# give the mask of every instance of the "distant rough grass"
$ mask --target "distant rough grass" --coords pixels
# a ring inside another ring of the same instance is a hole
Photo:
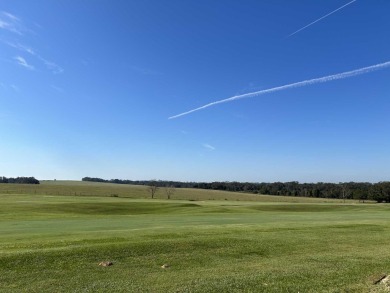
[[[147,190],[147,186],[106,183],[80,181],[64,181],[58,180],[56,181],[41,181],[40,185],[22,184],[4,184],[0,183],[0,193],[7,194],[32,194],[54,196],[54,195],[71,196],[99,196],[110,197],[143,198],[149,198],[151,197]],[[273,196],[213,190],[182,188],[177,188],[171,198],[174,199],[179,199],[199,201],[205,200],[248,201],[273,202],[293,202],[300,203],[304,202],[309,203],[311,202],[316,203],[325,202],[333,203],[337,202],[341,203],[343,201],[339,199],[305,198],[301,197]],[[161,187],[154,196],[158,199],[166,199],[167,196]],[[346,202],[357,202],[350,200]]]

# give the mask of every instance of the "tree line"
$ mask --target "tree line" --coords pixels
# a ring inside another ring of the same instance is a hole
[[[0,183],[11,183],[28,184],[40,184],[39,180],[33,177],[21,177],[13,178],[1,177],[0,175]]]
[[[374,183],[358,182],[324,183],[325,182],[311,183],[300,183],[296,181],[288,182],[261,183],[239,182],[213,182],[209,183],[201,182],[185,182],[158,180],[125,180],[115,179],[107,180],[99,178],[83,177],[82,181],[102,182],[124,184],[141,185],[163,187],[171,186],[177,188],[193,188],[228,191],[281,196],[290,196],[311,197],[324,198],[347,199],[354,199],[362,201],[369,200],[373,200],[379,202],[390,202],[390,181]]]

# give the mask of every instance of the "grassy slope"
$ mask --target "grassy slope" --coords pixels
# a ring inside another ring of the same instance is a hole
[[[373,288],[371,279],[384,272],[390,274],[390,205],[360,204],[221,201],[158,200],[104,197],[57,196],[54,188],[51,196],[45,193],[28,195],[0,194],[0,285],[2,292],[97,292],[101,291],[126,292],[367,292]],[[114,261],[114,266],[105,268],[96,265],[103,260]],[[72,184],[57,184],[58,192],[64,188],[77,188]],[[165,270],[159,267],[165,262],[172,266]],[[211,194],[201,193],[206,198]],[[94,189],[100,186],[92,184]]]

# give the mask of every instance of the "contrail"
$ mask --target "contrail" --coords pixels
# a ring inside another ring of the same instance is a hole
[[[295,34],[299,32],[316,23],[323,19],[340,10],[358,0],[353,0],[346,4],[327,14],[318,19],[307,25],[294,32],[287,36],[288,37],[290,37]]]
[[[229,98],[213,102],[186,112],[173,116],[172,116],[167,119],[173,119],[207,108],[215,105],[233,101],[239,99],[252,97],[266,94],[287,89],[305,86],[319,83],[323,83],[355,76],[390,67],[390,61],[354,70],[336,74],[327,76],[298,82],[268,89],[234,96]]]

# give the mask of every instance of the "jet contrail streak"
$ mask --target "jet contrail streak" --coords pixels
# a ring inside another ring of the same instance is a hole
[[[295,34],[299,32],[316,23],[323,19],[340,10],[358,0],[353,0],[346,4],[327,14],[318,19],[307,25],[294,32],[287,36],[288,37],[290,37]]]
[[[314,84],[327,82],[335,80],[342,79],[358,75],[364,74],[381,69],[385,68],[390,67],[390,61],[354,70],[336,74],[327,76],[298,82],[268,89],[234,96],[229,98],[213,102],[186,112],[176,115],[170,117],[167,119],[173,119],[207,108],[215,105],[224,103],[232,101],[239,99],[252,97],[266,94],[287,89],[305,86]]]

